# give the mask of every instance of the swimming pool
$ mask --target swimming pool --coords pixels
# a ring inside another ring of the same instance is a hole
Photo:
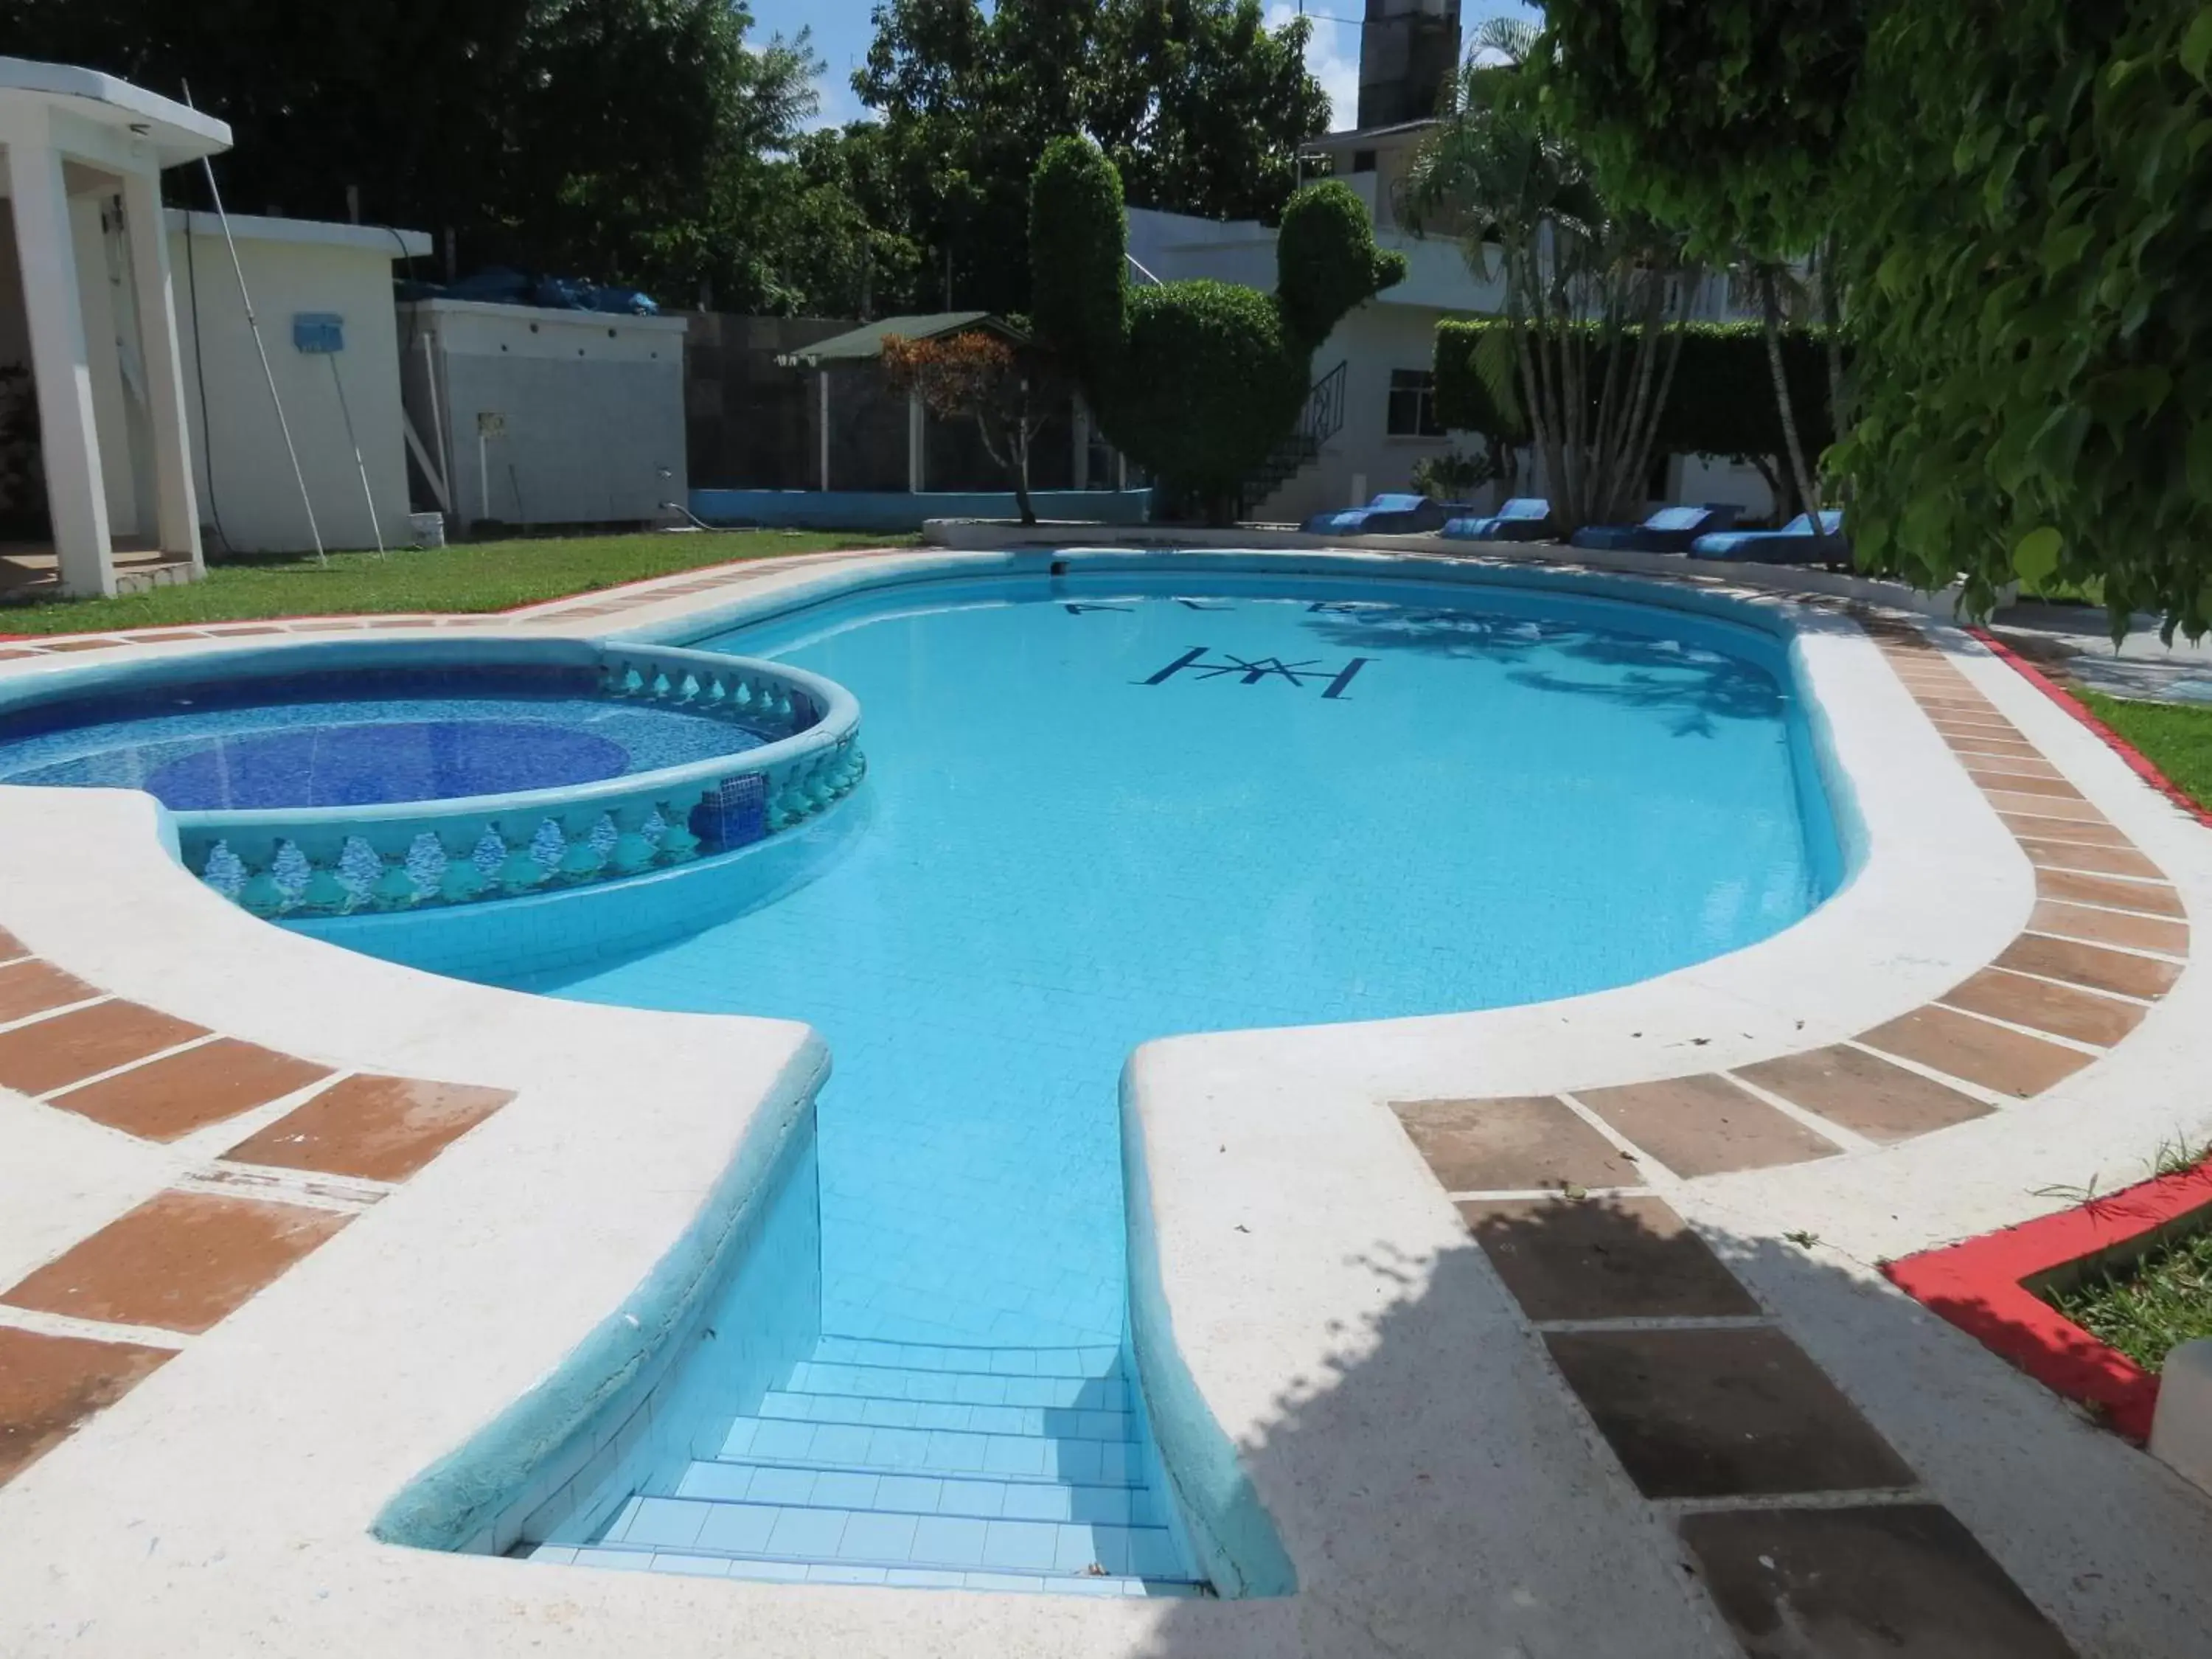
[[[1708,614],[1525,588],[1276,574],[1099,574],[937,580],[863,592],[691,641],[808,669],[856,693],[871,727],[870,818],[805,884],[762,908],[625,961],[508,981],[576,1000],[801,1018],[824,1032],[836,1066],[818,1109],[820,1347],[721,1443],[649,1473],[597,1543],[771,1575],[824,1563],[849,1573],[998,1573],[1190,1583],[1127,1367],[1117,1074],[1133,1046],[1168,1033],[1383,1018],[1547,1000],[1631,982],[1747,945],[1797,921],[1837,887],[1841,861],[1783,641]]]

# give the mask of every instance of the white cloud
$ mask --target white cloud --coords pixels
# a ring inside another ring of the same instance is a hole
[[[1356,125],[1358,84],[1359,24],[1312,15],[1312,31],[1305,52],[1306,66],[1330,98],[1333,131],[1346,131]],[[1298,14],[1296,5],[1276,0],[1267,10],[1265,22],[1272,28],[1293,21]],[[1346,10],[1351,10],[1354,0],[1341,0]]]

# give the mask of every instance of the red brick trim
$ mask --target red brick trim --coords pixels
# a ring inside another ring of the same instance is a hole
[[[2029,1282],[2057,1267],[2115,1251],[2158,1228],[2212,1207],[2212,1158],[2185,1173],[2159,1177],[2057,1213],[1886,1265],[1884,1272],[1900,1288],[2057,1394],[2101,1409],[2113,1429],[2139,1443],[2148,1438],[2159,1379],[2069,1321],[2028,1288]]]
[[[2212,827],[2212,813],[2173,783],[2150,759],[2097,717],[2084,703],[1988,631],[1976,628],[1968,631],[2028,682],[2094,734],[2124,761],[2140,778],[2200,823]]]

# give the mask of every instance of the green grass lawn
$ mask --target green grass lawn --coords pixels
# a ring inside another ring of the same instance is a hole
[[[205,580],[106,599],[48,599],[0,605],[0,635],[72,633],[276,617],[386,612],[485,612],[728,562],[843,548],[914,544],[912,535],[760,530],[529,538],[458,544],[441,549],[332,554],[325,568],[309,557],[236,558],[210,565]]]
[[[2077,694],[2092,712],[2151,760],[2173,782],[2201,805],[2212,808],[2212,708],[2130,701],[2077,688]]]
[[[2160,1247],[2115,1273],[2094,1274],[2064,1291],[2051,1293],[2048,1300],[2068,1318],[2152,1372],[2160,1370],[2169,1351],[2185,1341],[2212,1335],[2212,1231],[2201,1231]]]

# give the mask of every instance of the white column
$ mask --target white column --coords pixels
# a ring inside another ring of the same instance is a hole
[[[908,422],[908,491],[914,494],[923,493],[925,480],[925,440],[924,406],[918,393],[909,392]]]
[[[165,219],[161,207],[157,173],[126,173],[124,181],[125,214],[153,437],[156,530],[161,550],[189,556],[196,576],[204,571],[186,416],[185,390],[178,334]]]
[[[817,368],[818,386],[818,489],[826,493],[830,488],[830,371],[826,365]]]
[[[10,132],[7,144],[9,175],[39,412],[49,508],[63,591],[76,595],[112,594],[115,582],[82,301],[60,155],[47,143],[25,142],[20,132]]]

